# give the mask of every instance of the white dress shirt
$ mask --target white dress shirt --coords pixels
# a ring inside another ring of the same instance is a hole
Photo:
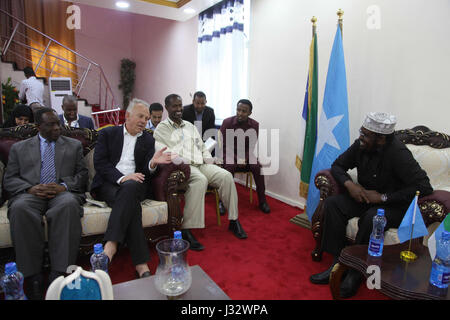
[[[116,166],[116,169],[120,171],[124,175],[118,179],[117,182],[119,185],[121,181],[127,175],[135,173],[136,168],[135,163],[134,152],[137,139],[144,133],[140,132],[134,136],[127,132],[125,124],[123,128],[124,137],[123,146],[120,160],[119,161]],[[156,167],[152,169],[150,166],[150,161],[148,166],[151,174],[156,171]]]
[[[79,122],[78,124],[79,119],[79,115],[77,113],[77,117],[76,120],[72,121],[69,126],[69,123],[65,117],[64,113],[63,115],[64,123],[67,127],[68,126],[76,128],[79,128]]]
[[[19,95],[19,99],[22,100],[26,97],[27,103],[29,105],[36,102],[42,105],[43,106],[44,105],[43,98],[44,86],[42,82],[36,79],[37,78],[33,76],[23,81],[22,81],[20,86]]]

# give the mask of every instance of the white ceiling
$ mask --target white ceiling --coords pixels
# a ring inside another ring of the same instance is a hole
[[[123,0],[130,4],[129,8],[123,10],[115,6],[116,0],[72,0],[73,4],[79,3],[99,7],[140,14],[158,17],[180,21],[185,21],[197,15],[204,10],[221,1],[222,0],[192,0],[183,5],[181,8],[175,8],[160,4],[156,4],[138,0]],[[184,10],[188,8],[196,10],[192,13],[185,13]],[[166,0],[170,2],[180,2],[176,0]],[[163,3],[167,1],[159,1]],[[68,1],[70,0],[63,0]]]

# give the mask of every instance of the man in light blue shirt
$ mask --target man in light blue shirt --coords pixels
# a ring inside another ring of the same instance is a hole
[[[158,103],[152,103],[149,108],[150,114],[150,121],[149,119],[145,128],[150,129],[154,131],[159,123],[161,122],[163,113],[163,108],[162,104]]]

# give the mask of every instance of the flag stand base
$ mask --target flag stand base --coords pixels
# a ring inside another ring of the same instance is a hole
[[[402,260],[407,262],[411,262],[417,259],[417,255],[412,252],[413,251],[406,250],[405,251],[401,251],[400,256]]]

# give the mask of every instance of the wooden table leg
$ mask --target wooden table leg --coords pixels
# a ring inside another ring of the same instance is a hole
[[[333,268],[331,272],[330,277],[329,284],[332,296],[334,300],[339,300],[341,299],[340,294],[340,286],[344,272],[349,269],[347,266],[340,263],[336,263]]]

